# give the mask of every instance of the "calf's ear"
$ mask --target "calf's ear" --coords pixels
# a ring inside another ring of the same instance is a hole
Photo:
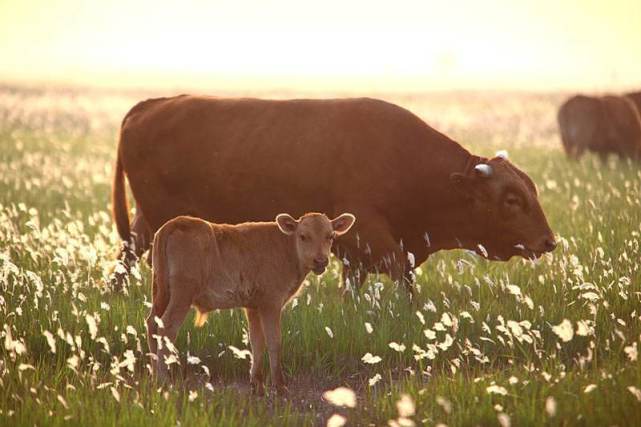
[[[298,225],[298,221],[288,214],[282,213],[276,216],[275,221],[279,228],[281,232],[287,235],[290,235],[294,233]]]
[[[343,213],[331,221],[333,230],[337,236],[343,235],[348,232],[355,222],[356,219],[355,216],[349,213]]]

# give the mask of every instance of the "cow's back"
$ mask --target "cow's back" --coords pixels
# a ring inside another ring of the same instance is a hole
[[[625,94],[625,96],[631,100],[635,105],[637,109],[637,111],[641,113],[641,91],[636,91],[638,92],[630,92]]]
[[[401,170],[409,171],[414,165],[419,145],[431,140],[455,144],[406,110],[392,104],[373,99],[293,100],[223,99],[185,96],[147,101],[131,110],[123,123],[120,151],[135,198],[152,228],[156,229],[166,220],[181,214],[193,215],[217,222],[236,222],[270,220],[278,213],[286,211],[296,215],[315,210],[335,214],[334,207],[343,200],[370,198],[374,204],[384,205],[408,188]]]

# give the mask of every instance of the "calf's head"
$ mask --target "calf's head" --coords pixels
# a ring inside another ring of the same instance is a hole
[[[276,218],[276,222],[281,232],[294,238],[299,263],[306,270],[310,270],[319,275],[323,273],[328,264],[331,247],[335,238],[344,234],[351,228],[355,221],[354,215],[345,213],[331,220],[325,214],[309,213],[304,215],[297,220],[287,214],[279,214]]]
[[[475,244],[481,245],[475,247],[476,252],[490,259],[506,260],[513,256],[520,256],[528,258],[536,258],[556,248],[556,241],[538,200],[538,193],[535,185],[527,175],[508,161],[503,154],[487,161],[476,165],[466,174],[454,173],[450,177],[454,185],[469,201],[472,217],[470,226],[474,228]]]

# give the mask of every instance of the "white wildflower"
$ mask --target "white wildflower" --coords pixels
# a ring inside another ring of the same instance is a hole
[[[638,356],[637,343],[638,342],[634,342],[633,345],[628,346],[624,347],[624,351],[628,357],[630,361],[637,361]]]
[[[382,376],[378,373],[368,380],[368,383],[370,387],[373,386],[379,382],[382,378]]]
[[[239,359],[245,359],[251,355],[251,352],[248,350],[241,350],[234,346],[231,345],[227,347],[232,351],[232,352],[234,356],[235,357]]]
[[[341,427],[345,425],[347,421],[347,418],[339,414],[333,414],[328,420],[326,426],[329,427]]]
[[[372,355],[372,354],[368,352],[363,356],[361,360],[365,363],[370,364],[376,364],[382,361],[381,357]]]
[[[406,394],[402,394],[400,398],[396,403],[396,405],[399,417],[403,418],[412,417],[415,413],[415,405],[413,400],[410,396]]]
[[[356,396],[353,390],[349,388],[345,387],[339,387],[332,390],[325,391],[322,396],[325,400],[334,405],[339,406],[352,408],[356,408]]]
[[[116,388],[112,386],[110,388],[112,395],[117,402],[120,402],[120,394]]]
[[[553,417],[556,415],[557,411],[557,403],[554,397],[550,396],[548,396],[545,402],[545,410],[548,417]]]
[[[42,332],[45,337],[52,353],[56,354],[56,343],[54,335],[50,332],[46,330]]]
[[[492,384],[486,388],[486,392],[489,394],[507,395],[507,391],[504,387],[494,384]]]
[[[553,332],[559,336],[563,342],[567,342],[571,341],[574,335],[574,332],[572,324],[568,319],[564,319],[560,324],[552,327]]]
[[[97,327],[97,323],[95,319],[92,315],[88,314],[85,317],[86,322],[88,326],[90,335],[92,340],[96,340],[98,328]]]
[[[399,344],[395,342],[391,342],[388,344],[390,348],[398,352],[404,352],[406,348],[404,344]]]
[[[370,334],[373,332],[373,328],[371,324],[369,322],[365,322],[365,328],[367,333]]]
[[[638,388],[634,386],[630,386],[626,388],[628,389],[628,391],[634,395],[637,400],[641,402],[641,390]]]
[[[195,356],[188,356],[187,360],[188,362],[188,364],[194,364],[192,365],[200,364],[202,360]]]
[[[503,413],[499,413],[497,416],[497,419],[501,427],[509,427],[511,426],[511,422],[510,418],[507,414]]]

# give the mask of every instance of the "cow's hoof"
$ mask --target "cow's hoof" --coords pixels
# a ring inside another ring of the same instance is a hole
[[[276,385],[273,387],[276,393],[276,395],[283,397],[288,395],[289,394],[289,390],[285,384],[278,384],[280,385]]]
[[[114,292],[123,292],[127,284],[128,278],[126,274],[114,272],[109,278],[107,284],[109,289]]]
[[[252,395],[262,397],[265,393],[263,384],[259,382],[255,382],[257,383],[252,383],[250,384],[251,388],[251,393]]]

